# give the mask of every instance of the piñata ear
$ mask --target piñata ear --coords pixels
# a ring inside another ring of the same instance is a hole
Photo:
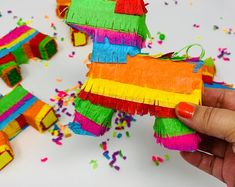
[[[122,14],[137,15],[143,15],[147,13],[147,8],[146,10],[145,4],[143,0],[116,0],[115,14],[116,13]]]

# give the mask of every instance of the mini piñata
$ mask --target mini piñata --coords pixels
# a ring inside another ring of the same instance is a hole
[[[53,125],[57,120],[55,113],[52,107],[40,100],[22,87],[23,86],[17,86],[8,94],[0,98],[0,147],[1,143],[5,146],[6,142],[9,147],[7,150],[11,154],[0,156],[0,170],[2,165],[4,167],[13,155],[8,142],[8,138],[10,140],[16,136],[29,125],[35,128],[38,132],[43,132]],[[4,151],[0,148],[0,155]]]
[[[24,25],[16,28],[0,39],[0,76],[8,86],[13,87],[20,83],[22,79],[20,68],[20,64],[27,64],[28,60],[35,57],[43,60],[47,60],[51,58],[57,51],[57,45],[55,39],[47,35],[43,34],[32,28],[28,26]]]
[[[76,102],[76,109],[74,122],[72,126],[78,134],[83,130],[83,134],[92,134],[95,136],[103,135],[105,131],[110,130],[111,118],[114,110],[119,110],[134,115],[134,114],[143,115],[149,114],[156,117],[154,128],[154,136],[157,142],[170,149],[185,151],[196,151],[201,138],[193,130],[186,127],[177,119],[175,112],[175,107],[181,102],[190,102],[196,104],[201,104],[204,83],[212,84],[214,76],[216,72],[213,60],[210,58],[203,60],[205,53],[204,49],[199,57],[191,58],[188,53],[194,45],[187,46],[178,52],[161,55],[150,56],[141,54],[141,50],[145,45],[145,41],[150,35],[146,23],[146,15],[147,11],[143,0],[118,0],[114,1],[106,0],[72,0],[65,19],[68,25],[74,29],[85,33],[93,38],[93,49],[90,59],[92,63],[88,65],[89,71],[87,75],[88,79],[83,86]],[[184,50],[186,50],[186,54],[182,56],[178,55]]]

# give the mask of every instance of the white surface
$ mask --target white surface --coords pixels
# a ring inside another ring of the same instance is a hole
[[[152,126],[154,118],[143,117],[138,119],[130,131],[131,138],[111,139],[108,145],[111,152],[121,148],[128,159],[119,163],[121,171],[117,172],[109,167],[98,145],[101,141],[111,136],[111,131],[104,137],[95,139],[87,137],[75,136],[64,141],[64,145],[60,147],[52,143],[50,134],[41,135],[30,127],[11,142],[15,153],[15,160],[0,173],[0,187],[27,187],[32,186],[36,187],[67,186],[71,187],[84,186],[120,186],[153,187],[157,186],[166,187],[178,186],[183,187],[219,187],[224,185],[212,177],[194,168],[183,161],[176,152],[171,152],[162,148],[154,143]],[[165,6],[162,0],[149,0],[149,8],[148,21],[151,33],[156,37],[158,31],[165,33],[168,38],[162,46],[157,45],[155,39],[154,48],[150,51],[155,53],[179,50],[186,45],[197,42],[202,44],[205,48],[208,56],[217,57],[219,47],[227,47],[232,53],[230,62],[225,63],[220,60],[217,61],[218,73],[218,80],[235,84],[234,67],[235,35],[226,35],[221,28],[235,27],[235,13],[233,9],[235,5],[234,0],[215,0],[179,1],[177,6],[173,1],[168,0],[169,5]],[[29,20],[33,15],[34,21],[31,25],[40,31],[53,35],[53,30],[50,26],[50,22],[54,22],[57,28],[58,36],[67,38],[64,42],[59,42],[59,53],[49,62],[49,66],[47,69],[42,62],[32,62],[22,67],[24,79],[23,85],[37,96],[45,101],[49,102],[49,98],[55,95],[54,88],[65,89],[74,86],[78,80],[85,80],[86,67],[82,63],[91,49],[91,45],[83,48],[73,48],[70,43],[68,29],[55,15],[55,0],[0,0],[0,10],[3,15],[0,19],[0,36],[4,35],[15,26],[17,19],[12,19],[13,15]],[[156,168],[150,159],[153,154],[161,156],[168,152],[171,156],[171,160]],[[89,163],[91,159],[98,160],[99,168],[93,171]],[[0,80],[0,93],[6,93],[10,90]],[[67,57],[72,51],[76,51],[76,56],[72,59]],[[43,164],[39,160],[44,157],[49,157],[48,162]],[[213,32],[213,25],[220,25],[221,29]],[[193,28],[193,24],[200,24],[200,29]],[[57,78],[63,79],[62,83],[55,82]],[[12,14],[7,14],[7,10],[13,10]],[[45,14],[49,16],[49,20],[44,19]],[[70,119],[63,118],[62,122],[66,122]],[[202,38],[199,42],[198,37]]]

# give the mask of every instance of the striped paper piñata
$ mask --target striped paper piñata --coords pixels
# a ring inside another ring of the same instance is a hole
[[[71,129],[78,134],[83,130],[82,134],[91,134],[95,136],[102,135],[111,128],[111,120],[114,110],[119,110],[125,113],[142,115],[149,114],[156,117],[154,128],[154,135],[156,142],[161,144],[165,147],[173,150],[192,151],[197,150],[200,139],[196,132],[182,124],[177,118],[175,112],[175,108],[179,102],[190,102],[196,104],[201,104],[201,100],[204,82],[211,84],[213,80],[215,72],[214,64],[212,59],[202,60],[205,54],[203,49],[200,57],[190,58],[187,52],[195,45],[191,45],[185,48],[187,54],[179,57],[180,52],[157,56],[140,55],[141,50],[145,45],[145,41],[150,34],[145,23],[147,11],[143,0],[118,0],[114,1],[104,0],[72,0],[71,4],[67,13],[66,20],[67,24],[74,29],[85,33],[92,37],[94,43],[91,58],[91,64],[88,65],[89,71],[87,75],[88,79],[84,84],[75,103],[76,111],[74,121],[71,125]]]
[[[13,152],[11,151],[8,139],[11,140],[16,136],[24,129],[29,125],[35,128],[38,132],[43,132],[53,125],[57,120],[55,113],[52,107],[40,100],[22,87],[23,86],[17,86],[8,94],[0,98],[0,146],[4,147],[9,151],[9,155],[6,155],[5,150],[0,148],[0,170],[8,163],[6,159],[10,161],[13,160],[8,157],[11,155],[13,158]],[[2,153],[4,156],[2,157]]]
[[[20,71],[20,64],[27,64],[28,60],[34,58],[38,58],[43,60],[47,60],[51,58],[57,51],[57,45],[55,39],[47,35],[43,34],[32,28],[28,26],[24,25],[16,28],[0,39],[0,76],[5,82],[8,86],[13,87],[20,83],[22,79]]]

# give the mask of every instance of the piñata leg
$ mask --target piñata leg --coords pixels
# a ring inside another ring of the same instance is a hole
[[[82,100],[78,97],[75,101],[75,110],[76,108],[74,122],[70,127],[73,132],[78,134],[100,136],[102,135],[111,128],[111,123],[114,110],[97,105],[92,104],[90,101],[86,100]]]
[[[188,151],[194,151],[198,149],[198,146],[201,140],[198,134],[194,131],[188,127],[184,125],[181,121],[175,118],[156,118],[154,126],[154,137],[156,138],[156,142],[171,150]]]

